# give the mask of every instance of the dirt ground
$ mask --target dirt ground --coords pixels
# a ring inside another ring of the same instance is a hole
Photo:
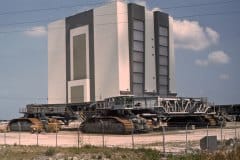
[[[221,130],[221,128],[204,128],[200,129],[188,130],[186,135],[185,129],[177,130],[172,130],[166,131],[164,137],[162,131],[155,132],[143,134],[125,135],[115,135],[93,134],[85,134],[80,132],[74,131],[61,131],[57,133],[47,133],[33,134],[26,132],[14,132],[0,133],[0,144],[7,144],[12,145],[16,144],[25,145],[32,145],[51,146],[74,147],[86,145],[101,146],[114,147],[133,148],[131,147],[140,148],[153,148],[162,151],[164,147],[166,152],[181,152],[185,151],[186,146],[193,149],[200,149],[199,143],[200,139],[207,135],[216,136],[219,141],[237,137],[239,139],[240,129],[240,122],[235,127],[235,123],[230,123]],[[187,138],[187,144],[185,143]],[[165,142],[163,147],[163,141]]]

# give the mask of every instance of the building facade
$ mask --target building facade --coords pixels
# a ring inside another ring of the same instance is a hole
[[[130,94],[137,96],[149,96],[153,95],[168,96],[175,95],[175,62],[172,32],[172,18],[168,14],[157,11],[148,11],[145,7],[135,4],[116,1],[100,7],[87,11],[50,23],[48,27],[48,104],[59,103],[75,103],[101,100],[108,97]]]

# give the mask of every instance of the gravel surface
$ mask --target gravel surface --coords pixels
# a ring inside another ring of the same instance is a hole
[[[104,145],[108,147],[115,147],[132,148],[134,143],[134,147],[142,148],[143,147],[152,148],[160,150],[164,149],[163,148],[163,135],[161,131],[144,134],[134,134],[132,139],[132,135],[112,135],[92,134],[86,134],[80,133],[78,138],[78,131],[61,131],[58,133],[47,133],[33,134],[26,132],[14,132],[0,133],[0,144],[6,144],[15,145],[13,144],[30,145],[50,146],[73,147],[88,145],[99,146],[103,146],[103,138],[104,140]],[[199,144],[200,139],[207,135],[216,135],[218,140],[230,139],[235,137],[235,133],[239,139],[240,127],[235,130],[235,126],[228,126],[222,130],[222,137],[220,128],[212,128],[208,129],[208,133],[206,128],[202,129],[188,130],[187,132],[188,148],[200,149]],[[185,150],[186,144],[186,130],[179,130],[177,131],[167,131],[165,134],[165,147],[167,152],[181,152]]]

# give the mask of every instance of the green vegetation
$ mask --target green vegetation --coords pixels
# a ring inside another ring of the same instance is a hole
[[[134,159],[143,160],[157,160],[161,159],[159,151],[157,151],[149,149],[138,149],[132,150],[134,149],[114,148],[106,148],[90,146],[89,145],[79,148],[73,147],[66,148],[56,147],[58,148],[52,147],[30,146],[24,146],[14,145],[12,146],[0,146],[0,160],[36,160],[45,160],[66,159],[72,159],[76,160],[81,159],[88,160],[92,159],[99,160],[103,159],[108,160],[130,160]]]
[[[88,160],[92,159],[97,160],[105,159],[106,160],[130,160],[134,159],[143,160],[157,160],[161,159],[163,155],[158,151],[150,149],[146,149],[142,148],[138,149],[113,148],[108,148],[96,147],[88,145],[80,148],[72,147],[66,148],[56,147],[58,148],[52,147],[30,146],[21,146],[17,145],[7,146],[0,145],[0,160],[46,160],[67,159],[71,159],[76,160],[81,159]],[[178,155],[168,155],[166,159],[171,160],[240,160],[240,146],[234,146],[233,149],[224,148],[214,153],[200,152],[200,151],[195,153]]]
[[[55,148],[48,148],[45,153],[46,156],[53,156],[56,152]]]
[[[191,154],[181,155],[177,155],[173,156],[173,155],[168,156],[168,158],[166,159],[171,160],[208,160],[208,158],[207,154],[202,153],[200,154]]]
[[[205,152],[192,154],[180,155],[170,155],[168,156],[168,160],[240,160],[240,146],[236,146],[232,149],[230,149],[224,148],[216,152],[212,153],[207,153]]]

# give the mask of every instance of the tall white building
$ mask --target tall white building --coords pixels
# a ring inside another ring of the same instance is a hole
[[[149,11],[145,7],[134,4],[128,4],[118,1],[84,12],[50,23],[48,27],[48,103],[73,103],[102,100],[107,97],[129,94],[140,96],[148,96],[153,95],[168,96],[175,95],[175,65],[174,50],[172,32],[172,20],[166,13]]]

